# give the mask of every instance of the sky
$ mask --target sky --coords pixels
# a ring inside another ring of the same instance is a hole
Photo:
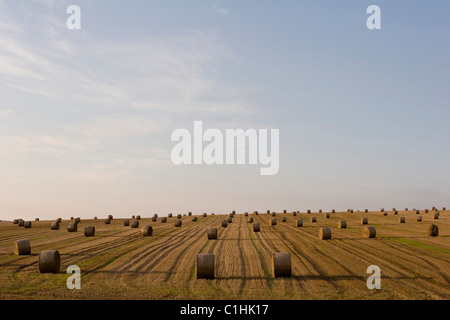
[[[450,1],[271,1],[267,0],[187,1],[106,1],[0,0],[0,220],[106,216],[110,214],[117,217],[165,215],[169,213],[216,213],[264,211],[336,209],[425,208],[449,206],[450,182],[450,40]],[[260,175],[260,165],[175,165],[171,159],[173,131],[181,127],[193,132],[194,121],[202,121],[204,129],[279,129],[279,172],[275,175]],[[374,4],[381,8],[381,30],[368,30],[366,8]],[[67,8],[77,4],[81,10],[81,30],[67,29]]]

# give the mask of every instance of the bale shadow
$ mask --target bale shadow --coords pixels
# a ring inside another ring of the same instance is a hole
[[[272,278],[274,277],[256,276],[216,276],[215,279],[220,280],[263,280],[272,279],[274,280],[280,278],[291,279],[303,281],[317,280],[330,282],[337,281],[342,281],[357,280],[366,281],[368,276],[344,275],[331,276],[313,275],[309,275],[301,276],[297,275],[293,275],[289,277],[280,277]],[[433,277],[420,276],[416,276],[412,277],[404,276],[397,277],[389,276],[382,276],[382,279],[403,280],[415,280],[419,279],[424,280],[431,280]]]

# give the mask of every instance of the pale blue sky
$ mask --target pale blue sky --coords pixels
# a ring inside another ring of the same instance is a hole
[[[446,1],[222,1],[0,1],[0,219],[26,218],[87,217],[108,215],[123,216],[194,212],[217,212],[265,210],[347,209],[449,206],[450,120],[450,3]],[[227,166],[175,166],[171,161],[171,132],[178,128],[192,129],[194,120],[202,120],[204,128],[280,128],[280,170],[276,176],[259,176],[259,165]],[[373,3],[381,7],[381,30],[366,29],[366,8]],[[71,3],[81,6],[81,30],[68,30],[66,9]]]

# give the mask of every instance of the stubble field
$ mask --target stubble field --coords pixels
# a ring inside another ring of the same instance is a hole
[[[416,213],[412,211],[399,211],[398,216],[389,210],[387,217],[380,212],[331,213],[327,220],[322,213],[300,213],[295,216],[291,213],[276,213],[276,226],[269,226],[268,221],[272,216],[265,213],[248,215],[261,224],[261,232],[254,232],[245,214],[236,214],[227,228],[221,227],[221,222],[229,215],[197,215],[198,221],[193,223],[192,216],[183,216],[181,228],[173,227],[177,216],[168,219],[167,223],[161,223],[161,216],[154,223],[150,217],[141,217],[140,226],[152,225],[153,236],[143,237],[138,229],[123,226],[123,218],[114,218],[108,226],[103,219],[80,221],[77,232],[67,232],[68,220],[63,220],[59,230],[50,230],[51,221],[32,221],[32,228],[26,229],[10,222],[0,222],[0,299],[235,299],[450,299],[450,211],[440,211],[439,219],[434,221],[432,212],[421,212],[422,222],[416,222]],[[58,274],[40,274],[38,266],[39,251],[57,249],[61,256],[61,268]],[[290,252],[293,276],[284,278],[274,278],[272,272],[272,252]],[[196,279],[196,258],[198,253],[213,253],[215,257],[215,279]],[[81,289],[69,290],[65,284],[69,276],[66,271],[71,264],[81,268]],[[377,265],[381,271],[381,289],[369,290],[365,283],[370,274],[365,272],[370,265]],[[31,245],[31,256],[14,256],[14,241],[29,238]],[[367,217],[370,225],[376,228],[376,238],[368,239],[361,236],[361,217]],[[319,228],[327,226],[332,230],[332,240],[320,240],[318,236]],[[218,240],[208,240],[205,230],[210,227],[218,227]],[[427,236],[427,227],[432,223],[438,225],[440,234],[436,237]],[[96,226],[95,237],[84,237],[83,230],[86,225]],[[347,229],[337,229],[339,219],[347,222]],[[303,219],[303,227],[296,227],[295,219]],[[406,224],[398,223],[401,216],[406,217]],[[309,222],[312,216],[316,217],[317,223]],[[288,222],[281,222],[284,216]]]

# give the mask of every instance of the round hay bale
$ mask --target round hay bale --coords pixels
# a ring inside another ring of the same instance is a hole
[[[13,222],[13,224],[18,224],[19,219],[14,219]]]
[[[157,221],[157,217],[153,216],[152,218],[152,222],[156,222]]]
[[[285,218],[284,216],[282,219],[282,222],[286,222],[287,220],[286,216]]]
[[[161,223],[166,223],[167,221],[167,217],[162,217],[161,219]],[[196,218],[195,216],[194,218]]]
[[[197,217],[195,216],[193,217],[192,218],[192,222],[196,222],[197,221]]]
[[[59,222],[57,221],[53,222],[52,222],[51,226],[51,230],[59,230]]]
[[[331,229],[327,227],[323,227],[319,229],[319,239],[322,240],[326,240],[331,239]]]
[[[383,208],[381,208],[380,211],[383,212],[386,210]]]
[[[94,216],[94,220],[97,220],[97,216]]]
[[[366,212],[364,213],[368,213],[369,212],[368,209],[363,210]]]
[[[41,251],[39,255],[39,269],[40,273],[58,273],[60,269],[60,255],[58,251],[56,250],[44,250],[46,251]]]
[[[442,211],[446,211],[446,207],[442,207]]]
[[[270,210],[267,210],[267,214],[270,214]]]
[[[80,223],[81,221],[82,220],[78,217],[76,218],[75,219],[75,223]]]
[[[432,208],[432,211],[436,210],[436,207],[434,205]]]
[[[393,208],[392,211],[396,211],[396,208]]]
[[[113,216],[112,215],[108,215],[108,219],[111,220],[113,220]]]
[[[303,220],[301,219],[297,219],[296,222],[296,227],[303,227]]]
[[[71,224],[70,222],[67,228],[68,232],[76,232],[77,230],[77,224],[75,222],[71,222]]]
[[[135,215],[132,215],[132,219],[135,219]]]
[[[234,209],[232,212],[233,215],[237,213],[236,212]]]
[[[245,212],[244,215],[246,217],[248,217],[248,212]]]
[[[70,220],[74,220],[74,217],[70,217]]]
[[[188,212],[188,216],[192,216],[192,212]]]
[[[386,211],[385,213],[384,211],[383,216],[387,216],[388,215]]]
[[[341,221],[338,222],[338,228],[341,229],[345,229],[347,226],[346,221],[341,220]]]
[[[366,217],[361,217],[361,225],[367,225],[368,223],[368,218]]]
[[[405,217],[399,217],[399,223],[405,223]]]
[[[111,220],[109,219],[105,219],[105,224],[110,224]]]
[[[208,228],[207,231],[207,236],[208,240],[217,239],[217,228]]]
[[[39,221],[39,218],[35,218],[35,221]]]
[[[435,220],[439,219],[439,213],[434,213],[433,216],[434,221]]]
[[[277,224],[276,219],[275,218],[271,218],[270,220],[269,218],[269,226],[273,226]]]
[[[421,216],[417,216],[417,222],[422,222],[422,217]]]
[[[177,219],[181,219],[182,217],[182,215],[181,214],[177,214]]]
[[[129,224],[129,219],[125,219],[124,222],[124,226],[128,226],[127,227],[131,224]]]
[[[247,223],[253,223],[253,217],[249,217],[247,220]]]
[[[207,213],[203,213],[202,217],[207,217]]]
[[[258,215],[258,211],[254,211],[253,213],[254,215]]]
[[[208,253],[199,253],[197,256],[197,279],[213,279],[215,275],[214,268],[214,254]]]
[[[294,216],[297,216],[297,213],[295,211],[291,214]]]
[[[26,221],[24,224],[24,228],[31,228],[32,226],[32,225],[31,221]]]
[[[14,254],[17,255],[30,255],[31,253],[31,248],[30,241],[27,239],[21,239],[23,240],[19,240],[15,241],[14,246]]]
[[[353,209],[349,209],[351,210],[348,212],[353,213],[354,212]]]
[[[95,226],[90,225],[85,227],[84,232],[85,237],[88,237],[95,236]]]
[[[407,209],[406,207],[404,211],[408,211],[408,207]]]
[[[319,209],[319,213],[322,213],[322,209]]]
[[[362,236],[365,238],[375,238],[376,236],[376,229],[372,226],[364,226],[361,230]]]
[[[233,219],[232,221],[232,217],[230,217],[227,219],[228,223],[232,223]]]
[[[172,217],[172,213],[169,213],[168,216],[169,218]]]
[[[230,218],[234,217],[234,214],[233,213],[229,213],[229,217],[232,217]]]
[[[394,215],[398,215],[398,211],[396,210],[394,210],[393,213]]]
[[[253,232],[260,232],[260,223],[258,222],[254,222],[253,225]]]
[[[131,228],[138,228],[139,226],[139,221],[137,220],[133,220],[131,224]]]
[[[25,222],[23,219],[19,219],[18,222],[18,226],[20,227],[24,226]]]
[[[274,212],[271,213],[272,216],[276,216],[276,213]]]
[[[290,277],[291,275],[291,263],[290,254],[286,252],[275,252],[273,253],[272,262],[273,278],[280,277]]]
[[[152,226],[147,225],[141,228],[141,235],[144,236],[152,236],[153,232],[153,230]]]
[[[316,217],[311,217],[310,220],[311,223],[316,223]]]
[[[330,212],[335,213],[335,209],[331,209],[333,210]]]
[[[328,213],[324,213],[324,217],[325,219],[329,219],[330,218],[330,214]]]
[[[174,226],[177,227],[181,227],[182,223],[182,221],[178,219],[176,220],[175,221]]]
[[[136,220],[140,220],[141,218],[141,216],[140,215],[136,215]]]
[[[430,211],[427,209],[424,210],[426,214],[427,213]]]
[[[438,226],[434,224],[432,224],[428,226],[427,232],[428,236],[434,236],[432,237],[438,236],[439,230]]]
[[[287,213],[287,210],[283,210],[283,213]]]
[[[311,214],[311,210],[309,208],[307,211],[308,214]]]
[[[416,214],[420,214],[420,210],[416,210],[416,212],[415,210]]]
[[[222,227],[225,228],[228,226],[228,220],[222,220]]]

